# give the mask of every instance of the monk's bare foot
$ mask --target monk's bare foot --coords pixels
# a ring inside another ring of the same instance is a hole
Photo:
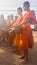
[[[28,63],[29,63],[29,59],[25,59],[25,62]]]
[[[25,57],[26,56],[21,56],[20,59],[24,59]]]

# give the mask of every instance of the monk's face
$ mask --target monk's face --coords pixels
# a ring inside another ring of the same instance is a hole
[[[23,5],[23,7],[24,11],[28,11],[29,7],[25,5]]]
[[[23,13],[19,10],[17,10],[17,14],[19,15]]]

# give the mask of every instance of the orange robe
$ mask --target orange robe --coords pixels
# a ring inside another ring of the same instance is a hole
[[[22,33],[20,43],[19,48],[20,46],[20,50],[24,51],[28,49],[28,48],[32,48],[34,45],[34,41],[31,28],[28,24],[24,25],[22,27]]]
[[[36,24],[36,18],[35,13],[32,9],[31,11],[26,12],[24,16],[23,17],[24,20],[30,18],[34,19],[33,20],[32,22],[30,21],[31,24]]]
[[[21,38],[19,43],[21,44],[19,46],[20,50],[24,51],[28,49],[28,48],[32,48],[34,45],[34,41],[31,28],[28,24],[24,24],[26,25],[22,25],[22,33]],[[30,23],[32,24],[35,24],[36,22],[36,18],[34,14],[34,11],[31,11],[27,12],[23,17],[24,22],[26,20],[24,19],[32,18],[34,20]]]
[[[7,27],[8,28],[12,28],[10,27],[14,24],[14,20],[8,20],[6,25]]]
[[[13,32],[9,32],[8,29],[11,28],[12,24],[13,26],[14,20],[7,20],[6,29],[7,30],[5,34],[7,40],[10,46],[13,42],[12,39],[13,41]]]
[[[19,36],[15,36],[19,38],[15,39],[19,42],[15,42],[17,43],[19,48],[20,48],[20,50],[24,51],[28,49],[28,48],[32,48],[34,45],[34,41],[31,28],[29,25],[22,25],[22,34],[18,37]],[[32,22],[30,21],[31,24],[35,24],[36,23],[36,19],[34,11],[30,11],[28,12],[24,15],[22,20],[26,21],[25,20],[25,19],[32,18],[34,20]],[[19,20],[18,21],[21,19],[19,17]],[[22,22],[22,21],[21,20],[21,22]],[[18,23],[19,22],[17,22],[17,23]]]
[[[19,47],[19,43],[21,34],[19,34],[17,33],[14,39],[14,45],[18,47]],[[18,25],[22,22],[23,18],[23,16],[21,16],[17,19],[16,24],[17,25]]]

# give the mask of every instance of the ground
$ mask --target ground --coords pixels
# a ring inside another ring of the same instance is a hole
[[[27,63],[24,62],[24,60],[18,58],[22,57],[19,55],[14,54],[16,53],[12,53],[12,47],[6,46],[8,45],[5,46],[4,42],[1,46],[0,44],[0,65],[37,65],[37,32],[33,32],[34,39],[35,43],[33,49],[29,49],[29,60],[31,60]]]

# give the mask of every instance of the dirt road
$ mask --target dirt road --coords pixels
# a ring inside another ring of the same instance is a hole
[[[2,47],[0,44],[0,65],[37,65],[37,32],[33,32],[35,43],[34,48],[33,49],[29,49],[29,59],[30,59],[29,63],[24,63],[24,60],[20,59],[19,60],[20,55],[16,55],[15,53],[12,53],[12,48],[7,46],[2,45]]]

